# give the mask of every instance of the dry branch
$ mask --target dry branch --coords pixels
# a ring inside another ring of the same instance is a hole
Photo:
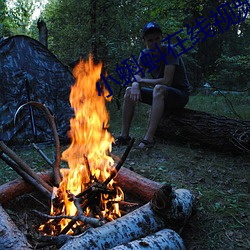
[[[52,187],[45,182],[37,176],[37,174],[28,166],[26,162],[24,162],[21,158],[17,156],[15,152],[10,149],[10,148],[5,145],[3,141],[0,141],[0,149],[20,167],[23,171],[29,175],[46,189],[51,193],[52,193]]]
[[[0,153],[0,158],[4,161],[13,169],[28,183],[32,185],[34,187],[46,197],[49,199],[50,199],[51,195],[51,193],[38,182],[27,173],[14,162],[10,159],[3,153]],[[1,188],[0,190],[1,192]]]

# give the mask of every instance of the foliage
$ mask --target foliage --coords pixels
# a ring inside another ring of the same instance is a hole
[[[202,86],[204,81],[209,81],[218,87],[230,89],[239,88],[243,89],[249,86],[249,75],[248,71],[250,46],[248,42],[250,38],[250,20],[249,15],[242,21],[235,25],[231,23],[228,27],[227,21],[220,24],[224,31],[210,18],[212,28],[215,34],[195,44],[189,29],[195,26],[202,17],[209,19],[212,13],[218,12],[218,7],[226,2],[222,0],[196,0],[192,1],[188,0],[180,1],[147,0],[143,1],[121,0],[117,1],[113,0],[85,1],[80,2],[76,0],[53,0],[48,2],[40,17],[46,21],[49,32],[49,48],[66,66],[81,56],[86,57],[91,52],[96,61],[102,61],[104,70],[115,79],[120,80],[116,72],[117,66],[133,55],[137,58],[144,45],[141,36],[141,30],[144,24],[150,21],[156,21],[162,26],[164,38],[180,31],[179,35],[180,39],[185,40],[184,47],[194,47],[183,55],[187,66],[190,80],[194,88]],[[28,34],[37,39],[36,20],[29,20],[35,7],[41,1],[25,0],[16,0],[16,6],[5,15],[1,11],[2,27],[6,27],[14,34]],[[115,82],[109,82],[116,96],[121,89]],[[198,36],[202,40],[204,36],[201,31]],[[223,12],[224,19],[228,21],[228,16]],[[171,43],[177,43],[176,38],[172,38]],[[180,45],[176,48],[182,49]]]
[[[208,79],[208,81],[215,82],[216,82],[218,87],[222,87],[225,86],[229,90],[244,90],[241,88],[246,88],[247,84],[246,83],[250,84],[250,70],[249,72],[250,64],[250,54],[245,54],[247,55],[237,55],[229,57],[230,56],[223,55],[217,60],[216,61],[216,69],[215,74],[212,74]]]

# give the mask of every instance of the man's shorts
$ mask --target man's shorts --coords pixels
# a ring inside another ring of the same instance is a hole
[[[177,110],[183,108],[187,103],[189,99],[189,94],[187,91],[183,91],[175,88],[166,86],[167,92],[165,99],[165,111],[168,111],[166,112]],[[153,95],[153,88],[148,88],[142,87],[141,90],[141,99],[140,101],[147,104],[152,105]]]

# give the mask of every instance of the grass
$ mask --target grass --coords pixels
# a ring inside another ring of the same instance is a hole
[[[126,167],[132,169],[136,172],[148,178],[158,182],[171,184],[174,188],[186,188],[194,192],[198,200],[197,213],[189,222],[181,235],[185,242],[188,249],[230,249],[250,249],[249,226],[250,209],[249,196],[250,186],[249,182],[250,172],[250,167],[249,156],[235,155],[212,151],[201,147],[184,144],[178,144],[172,141],[157,140],[157,144],[153,149],[142,151],[132,149],[124,165]],[[224,97],[218,96],[201,96],[197,95],[191,97],[187,107],[193,109],[230,117],[238,118],[227,104]],[[149,107],[139,103],[130,134],[138,140],[142,138],[147,127]],[[23,150],[23,148],[16,148],[15,151],[32,166],[35,171],[42,171],[47,169],[47,165],[41,158],[35,150],[30,148]],[[237,97],[229,96],[228,98],[237,114],[246,120],[250,120],[249,97]],[[110,131],[115,137],[120,133],[121,111],[116,109],[112,103],[107,105],[110,111]],[[2,184],[18,176],[5,164],[1,161],[0,184]],[[44,146],[43,151],[44,149],[50,158],[54,158],[54,150],[53,146]],[[119,156],[123,154],[125,148],[114,148],[113,153]]]

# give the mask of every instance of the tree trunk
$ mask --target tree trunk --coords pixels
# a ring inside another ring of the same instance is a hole
[[[39,19],[38,18],[37,25],[37,26],[39,30],[39,42],[45,46],[47,49],[48,45],[48,30],[46,24],[43,20]]]
[[[246,153],[250,153],[250,121],[244,121],[210,114],[203,112],[186,109],[184,109],[176,113],[164,116],[161,121],[158,127],[155,136],[168,140],[173,140],[181,142],[188,143],[195,145],[199,144],[209,148],[225,152]]]
[[[17,228],[13,222],[5,211],[0,204],[0,249],[11,250],[25,250],[32,249],[27,240],[24,236]]]

